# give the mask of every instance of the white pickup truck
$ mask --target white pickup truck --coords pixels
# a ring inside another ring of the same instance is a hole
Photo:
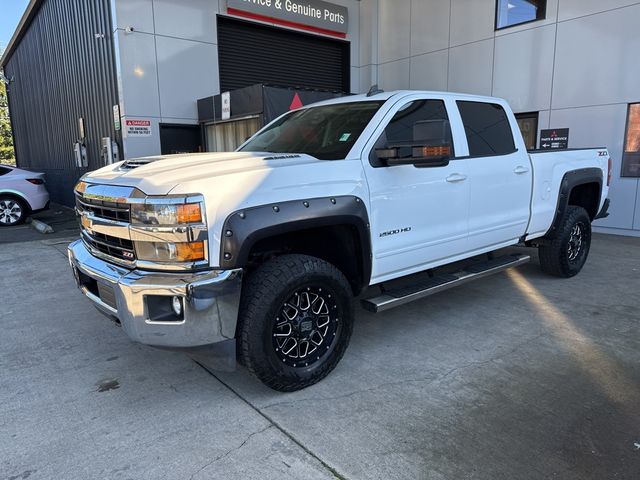
[[[135,159],[111,165],[85,175],[75,189],[82,238],[69,246],[69,259],[80,290],[104,313],[116,320],[133,341],[164,348],[193,348],[225,341],[237,345],[238,359],[265,384],[280,391],[299,390],[324,378],[342,358],[352,333],[354,296],[362,295],[362,306],[375,313],[528,261],[526,254],[492,255],[492,251],[518,244],[538,248],[541,268],[551,274],[569,278],[581,270],[589,253],[592,220],[607,215],[607,195],[611,166],[606,148],[528,153],[509,105],[501,99],[449,93],[400,91],[338,98],[287,113],[262,129],[233,153],[211,153]],[[465,260],[455,272],[449,264]]]

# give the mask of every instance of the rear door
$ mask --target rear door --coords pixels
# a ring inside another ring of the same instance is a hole
[[[519,131],[514,117],[508,115],[504,105],[480,101],[458,100],[457,104],[464,128],[468,147],[467,168],[470,192],[469,223],[469,251],[473,252],[507,243],[513,243],[525,233],[530,216],[530,203],[532,187],[532,170],[528,154],[519,135],[514,137],[514,133]]]
[[[377,158],[376,150],[395,145],[451,143],[451,130],[448,111],[455,110],[455,104],[442,99],[414,95],[400,101],[388,112],[365,149],[369,156],[363,160],[370,191],[371,211],[371,230],[374,259],[373,263],[372,284],[429,268],[436,263],[447,263],[447,259],[466,252],[467,246],[467,222],[469,203],[469,188],[466,180],[465,161],[453,160],[442,166],[418,167],[411,164],[407,165],[388,166]],[[434,134],[431,125],[438,123],[445,128],[440,128],[443,138],[423,138]],[[461,139],[454,138],[451,153],[462,147]]]

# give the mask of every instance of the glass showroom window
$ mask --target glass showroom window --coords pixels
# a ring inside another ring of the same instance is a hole
[[[621,176],[626,177],[640,177],[640,103],[629,104],[627,119],[627,126],[625,138],[625,145],[623,157],[622,172]]]
[[[546,0],[497,0],[496,13],[496,29],[500,29],[537,20],[544,19],[546,11]]]

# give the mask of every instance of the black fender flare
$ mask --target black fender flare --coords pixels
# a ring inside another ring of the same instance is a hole
[[[221,234],[220,267],[226,269],[242,268],[247,265],[251,248],[260,240],[274,236],[307,229],[341,225],[354,226],[358,233],[360,249],[362,253],[361,263],[363,281],[366,287],[370,281],[372,265],[372,253],[369,218],[364,202],[357,196],[348,196],[323,197],[281,202],[252,207],[235,211],[226,218]]]
[[[560,187],[555,215],[551,226],[545,235],[547,237],[552,237],[558,229],[567,210],[570,196],[573,189],[577,186],[590,183],[597,183],[599,187],[598,192],[598,204],[596,208],[599,207],[600,198],[602,194],[603,173],[600,168],[593,167],[574,170],[567,172],[563,177]]]

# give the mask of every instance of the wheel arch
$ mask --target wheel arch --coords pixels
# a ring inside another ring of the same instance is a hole
[[[21,193],[15,190],[0,190],[0,197],[6,196],[12,198],[21,202],[26,208],[29,214],[32,210],[31,205],[27,198]]]
[[[602,170],[598,168],[585,168],[570,171],[564,174],[560,187],[556,211],[552,224],[545,236],[553,236],[557,231],[564,217],[569,205],[580,206],[584,208],[588,213],[591,220],[593,221],[597,215],[601,196],[602,195],[603,175]]]
[[[369,285],[371,273],[371,246],[368,215],[364,202],[357,196],[335,196],[280,202],[235,211],[225,220],[221,234],[220,265],[222,269],[250,268],[272,256],[289,253],[297,253],[315,256],[333,264],[344,273],[356,295]]]

